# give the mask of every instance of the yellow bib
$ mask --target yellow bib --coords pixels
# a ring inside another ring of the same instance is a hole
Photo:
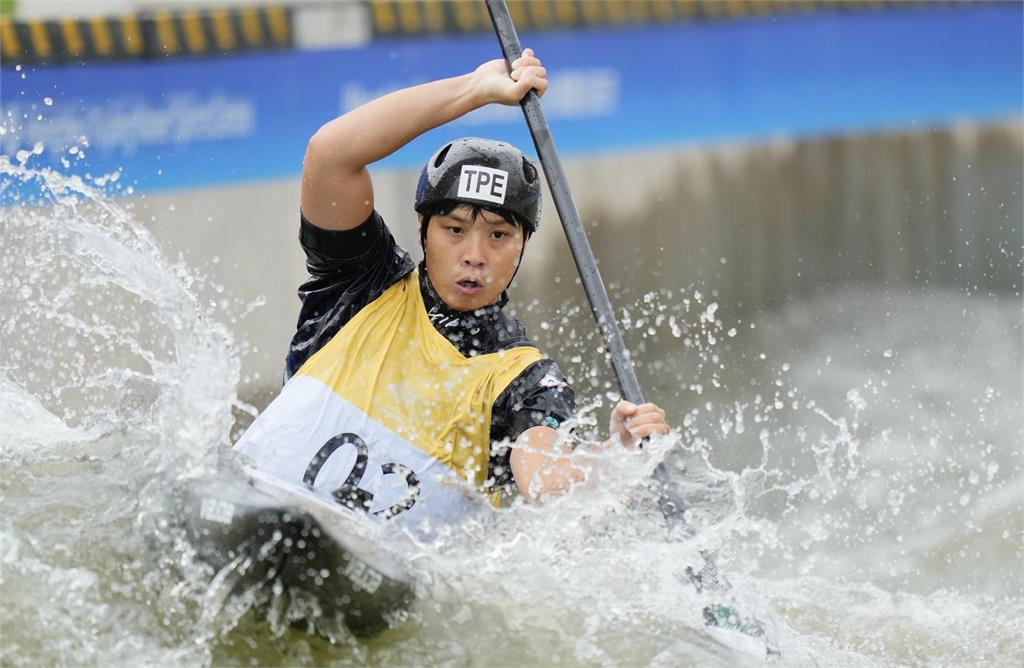
[[[375,420],[478,486],[485,482],[490,448],[491,406],[510,383],[530,365],[543,358],[535,347],[522,347],[466,358],[430,323],[419,287],[417,270],[410,275],[390,287],[380,297],[359,312],[339,333],[300,368],[295,375],[316,378]]]
[[[455,518],[465,513],[465,493],[459,498],[450,479],[456,477],[479,489],[486,481],[490,448],[491,407],[496,399],[519,374],[543,357],[536,348],[527,346],[466,358],[430,322],[419,288],[418,273],[413,271],[364,308],[300,368],[235,447],[253,459],[259,468],[286,479],[301,480],[319,491],[336,493],[343,478],[343,489],[356,491],[371,514],[387,517],[403,514],[414,518]],[[493,493],[490,502],[497,504],[501,494]]]

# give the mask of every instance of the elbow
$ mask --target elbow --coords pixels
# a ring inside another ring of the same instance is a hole
[[[366,164],[362,158],[356,134],[346,121],[345,116],[321,126],[308,140],[304,160],[304,170],[312,169],[316,171],[331,173],[341,172],[355,174],[362,170]]]
[[[304,157],[304,166],[307,168],[314,165],[323,165],[331,162],[332,152],[331,147],[332,143],[331,138],[331,133],[326,125],[323,126],[308,140]]]

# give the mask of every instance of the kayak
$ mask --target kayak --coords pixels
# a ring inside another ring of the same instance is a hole
[[[189,481],[180,492],[177,515],[198,558],[215,572],[207,590],[208,607],[217,611],[228,597],[252,589],[299,591],[315,600],[324,619],[340,621],[353,635],[363,638],[377,636],[405,618],[423,584],[407,557],[416,548],[403,532],[397,531],[312,490],[248,467],[238,472]],[[764,641],[767,658],[780,655],[759,621],[737,613],[729,601],[729,586],[708,558],[700,571],[686,569],[698,592],[704,592],[722,601],[703,608],[705,625],[737,632]]]
[[[209,593],[221,600],[252,587],[298,589],[315,598],[324,617],[341,619],[350,632],[361,638],[377,635],[403,617],[415,598],[416,579],[407,562],[395,550],[387,549],[381,526],[305,488],[251,469],[239,474],[224,474],[187,483],[180,496],[179,516],[198,559],[215,570]]]

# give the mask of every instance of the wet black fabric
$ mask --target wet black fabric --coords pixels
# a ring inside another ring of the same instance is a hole
[[[397,244],[380,215],[375,210],[364,223],[352,230],[330,231],[315,227],[300,215],[300,243],[306,255],[310,279],[299,288],[298,294],[302,303],[296,332],[290,345],[286,363],[286,380],[363,308],[376,299],[389,287],[409,274],[415,265],[409,254]],[[545,358],[528,367],[504,391],[492,406],[491,439],[493,445],[489,467],[489,485],[497,489],[511,489],[514,485],[509,464],[510,446],[526,430],[535,426],[558,426],[575,413],[575,394],[555,362]],[[504,292],[497,304],[469,313],[458,312],[448,307],[437,295],[421,262],[420,269],[420,286],[428,316],[436,329],[466,357],[532,344],[522,324],[502,310],[509,298]]]
[[[359,311],[382,294],[386,289],[412,271],[415,265],[409,254],[396,243],[378,213],[374,211],[364,223],[352,230],[334,231],[317,228],[300,215],[300,243],[306,255],[306,264],[310,279],[300,286],[297,294],[302,302],[296,332],[290,345],[286,361],[285,379],[290,378],[306,360],[324,345]]]

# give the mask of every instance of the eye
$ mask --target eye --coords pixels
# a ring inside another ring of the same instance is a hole
[[[454,225],[450,225],[445,228],[450,234],[456,235],[461,235],[463,232],[463,228],[460,226]]]
[[[499,240],[503,239],[511,235],[508,232],[500,230],[496,230],[492,232],[492,238]]]

